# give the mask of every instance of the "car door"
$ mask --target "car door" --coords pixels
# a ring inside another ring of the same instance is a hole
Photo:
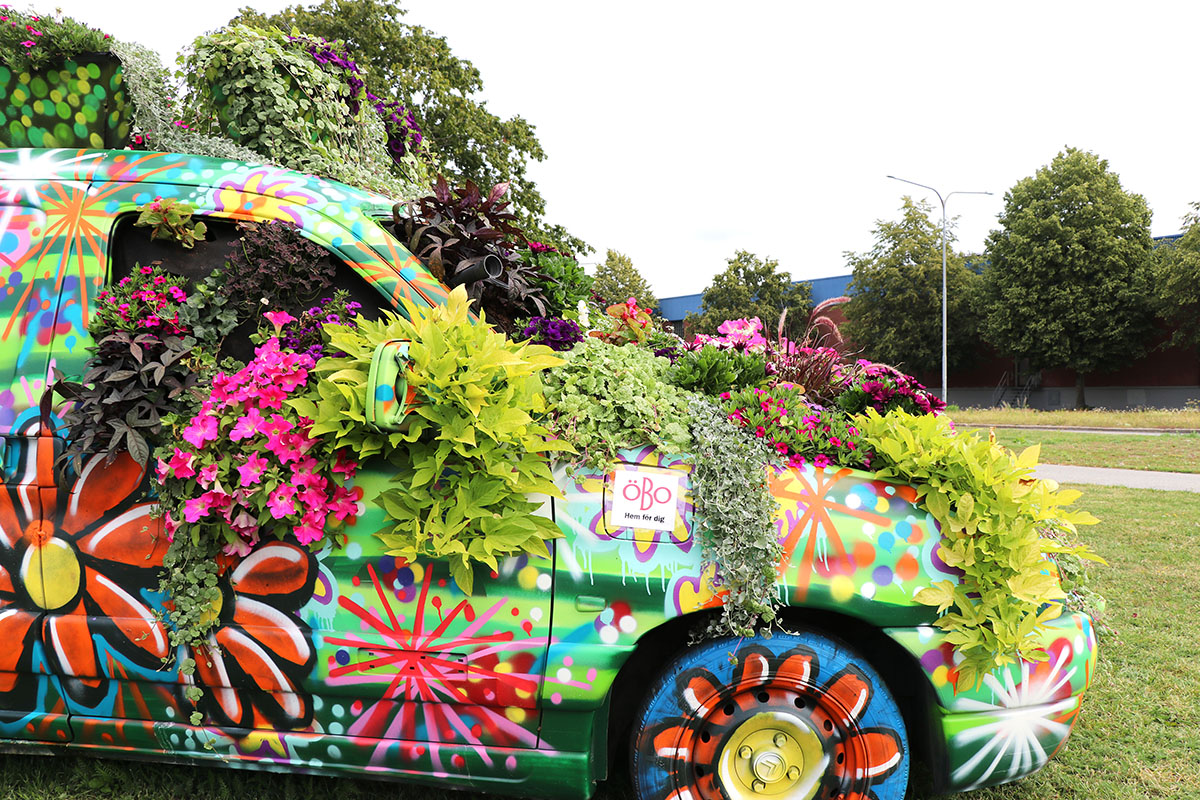
[[[75,547],[62,536],[46,504],[55,491],[55,438],[43,424],[38,406],[52,365],[52,340],[72,327],[63,309],[80,290],[81,278],[73,269],[95,260],[99,245],[91,234],[101,213],[87,201],[88,181],[0,179],[0,413],[0,643],[0,737],[65,742],[71,737],[66,679],[55,659],[56,631],[50,617],[77,601],[79,564]]]

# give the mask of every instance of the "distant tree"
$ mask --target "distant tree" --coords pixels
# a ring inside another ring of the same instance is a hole
[[[847,266],[851,269],[850,302],[843,307],[848,321],[840,328],[843,335],[861,349],[864,357],[917,372],[940,372],[942,352],[942,245],[940,224],[931,220],[932,205],[904,196],[899,221],[877,220],[873,231],[874,247],[863,253],[846,252]],[[973,359],[978,334],[970,306],[978,276],[966,267],[964,257],[948,247],[947,256],[948,365],[955,367],[965,366]],[[948,242],[953,242],[952,232],[948,230]]]
[[[727,320],[758,317],[762,321],[766,334],[773,337],[782,312],[787,309],[788,335],[794,337],[804,330],[812,305],[811,288],[808,284],[794,281],[788,273],[780,271],[777,259],[763,259],[747,251],[738,250],[732,258],[727,259],[727,268],[715,276],[712,283],[703,293],[701,314],[688,314],[686,323],[690,332],[716,335],[719,326]]]
[[[1033,176],[1022,179],[1006,193],[999,229],[991,232],[986,243],[991,265],[984,271],[980,310],[984,337],[1001,351],[1029,359],[1035,369],[1061,367],[1076,371],[1076,408],[1085,408],[1085,382],[1089,374],[1123,365],[1143,354],[1152,329],[1151,215],[1143,196],[1125,191],[1107,161],[1090,152],[1068,147]]]
[[[402,22],[400,18],[408,12],[390,0],[324,0],[312,6],[294,5],[275,14],[264,14],[245,6],[230,23],[263,27],[270,26],[343,41],[366,81],[368,91],[386,99],[402,101],[436,146],[440,167],[454,185],[469,179],[482,187],[508,181],[514,209],[529,237],[574,253],[592,252],[592,248],[560,226],[544,223],[545,202],[526,170],[530,160],[542,161],[547,157],[535,134],[534,126],[518,115],[505,120],[490,112],[478,96],[483,88],[482,78],[471,62],[454,55],[445,39],[421,27]]]
[[[592,290],[610,304],[623,302],[633,296],[640,306],[650,308],[657,307],[658,301],[646,280],[633,265],[629,257],[617,251],[609,249],[607,253],[605,262],[599,265],[595,274]]]
[[[1181,238],[1156,249],[1156,280],[1158,307],[1161,316],[1176,329],[1171,343],[1187,347],[1200,347],[1200,202],[1192,204],[1192,209],[1183,219],[1185,230]]]

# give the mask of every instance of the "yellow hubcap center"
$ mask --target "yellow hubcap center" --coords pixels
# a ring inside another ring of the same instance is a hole
[[[81,584],[82,572],[77,553],[69,543],[55,536],[52,527],[45,521],[31,523],[26,532],[26,538],[29,543],[22,564],[21,572],[24,583],[33,603],[48,611],[58,610],[70,603],[78,594]]]
[[[822,739],[800,718],[790,713],[762,712],[747,719],[734,730],[723,747],[718,762],[718,776],[725,793],[731,800],[757,800],[776,797],[803,800],[814,796],[828,766]]]

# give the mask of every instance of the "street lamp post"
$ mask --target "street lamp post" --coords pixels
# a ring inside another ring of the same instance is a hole
[[[947,292],[947,227],[946,204],[949,198],[956,194],[993,195],[989,191],[952,191],[943,197],[939,191],[932,187],[888,174],[888,178],[933,191],[938,198],[942,209],[942,338],[941,361],[942,403],[948,402],[947,336],[947,321],[948,315]]]

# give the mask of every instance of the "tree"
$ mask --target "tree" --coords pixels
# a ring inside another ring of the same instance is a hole
[[[942,245],[940,225],[931,220],[932,205],[904,197],[899,221],[877,220],[873,231],[874,245],[867,253],[845,253],[852,276],[849,303],[844,307],[847,321],[841,329],[846,338],[853,341],[869,359],[924,373],[940,372],[942,353]],[[977,275],[965,266],[964,256],[947,248],[947,363],[957,368],[968,364],[974,355],[977,332],[970,306]],[[948,242],[953,242],[952,232],[947,232]]]
[[[609,249],[607,253],[605,262],[599,265],[595,274],[592,290],[609,303],[620,303],[631,297],[635,298],[640,306],[651,308],[658,306],[658,301],[648,283],[633,265],[629,257],[617,251]]]
[[[1161,316],[1176,328],[1171,343],[1187,347],[1200,347],[1200,202],[1192,204],[1192,209],[1184,218],[1185,231],[1178,240],[1164,244],[1156,249],[1156,279],[1158,307]]]
[[[689,314],[686,321],[689,331],[713,335],[717,333],[717,328],[726,320],[759,317],[767,334],[773,335],[782,311],[787,310],[788,335],[793,338],[804,330],[812,306],[811,287],[806,283],[795,282],[790,275],[779,270],[777,259],[762,259],[748,251],[738,250],[732,258],[727,259],[727,268],[714,277],[712,284],[704,292],[702,298],[702,310],[700,314]]]
[[[1006,193],[999,228],[989,234],[986,250],[992,264],[984,271],[980,310],[983,336],[1001,351],[1029,359],[1034,369],[1061,367],[1076,371],[1076,407],[1085,408],[1085,385],[1088,374],[1117,367],[1143,354],[1152,329],[1150,212],[1143,197],[1123,190],[1119,178],[1098,155],[1068,147],[1033,176],[1022,179]]]
[[[308,8],[297,4],[270,16],[246,7],[230,23],[261,27],[274,26],[288,32],[294,27],[303,33],[343,42],[364,77],[368,90],[383,98],[399,100],[412,112],[419,126],[431,138],[449,182],[459,184],[468,179],[483,187],[503,182],[510,183],[510,196],[523,227],[531,237],[573,253],[592,252],[592,248],[560,226],[544,224],[545,202],[526,172],[529,160],[542,161],[547,157],[536,136],[534,126],[518,115],[506,120],[491,113],[477,96],[484,89],[480,73],[469,61],[456,57],[443,37],[399,19],[407,12],[389,0],[324,0]]]

